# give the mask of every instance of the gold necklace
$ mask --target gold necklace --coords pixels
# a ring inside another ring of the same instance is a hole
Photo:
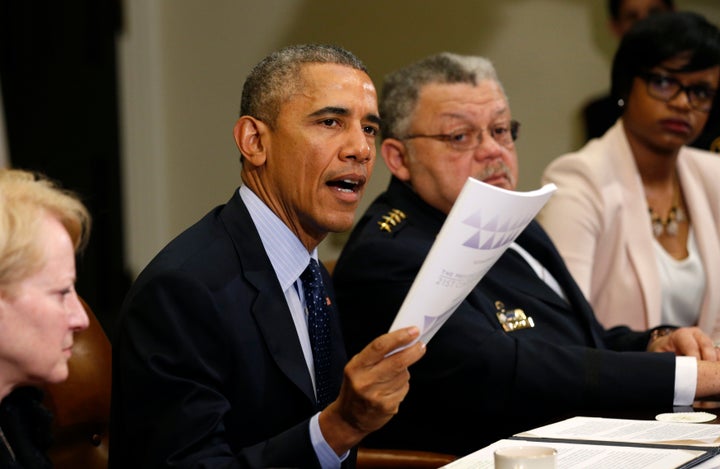
[[[666,217],[663,218],[653,210],[648,201],[648,207],[653,235],[657,238],[664,233],[670,236],[676,236],[679,231],[679,223],[685,222],[687,219],[684,211],[680,205],[680,194],[679,185],[676,179],[673,182],[673,203]]]

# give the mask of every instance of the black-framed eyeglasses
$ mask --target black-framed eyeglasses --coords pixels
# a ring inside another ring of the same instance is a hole
[[[447,143],[453,149],[459,151],[468,151],[476,149],[481,144],[483,129],[468,129],[447,134],[410,134],[398,140],[407,140],[419,138],[428,138],[433,139]],[[506,125],[498,125],[488,128],[487,130],[491,137],[499,144],[506,147],[510,147],[518,137],[520,122],[513,120]]]
[[[665,102],[668,102],[676,98],[680,92],[685,92],[691,107],[696,110],[703,112],[710,112],[717,90],[705,84],[696,84],[684,85],[678,80],[671,76],[659,73],[651,72],[645,72],[637,75],[646,82],[648,94],[652,97]]]

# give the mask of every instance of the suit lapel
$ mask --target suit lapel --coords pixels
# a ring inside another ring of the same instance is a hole
[[[691,168],[689,155],[683,155],[682,150],[677,165],[678,173],[683,191],[683,195],[686,200],[700,257],[703,260],[720,258],[720,252],[714,224],[715,220],[711,206],[713,199],[707,195],[708,191],[704,186],[698,183],[699,178],[695,173],[699,170]],[[716,329],[717,308],[712,306],[718,304],[718,291],[711,285],[706,285],[698,326],[707,331],[712,331]],[[705,279],[715,279],[720,277],[720,267],[717,263],[704,261]],[[713,220],[713,223],[702,223],[707,220]]]
[[[596,321],[592,308],[577,285],[551,240],[536,221],[532,221],[517,239],[517,243],[525,249],[547,269],[555,278],[567,297],[567,302],[554,292],[533,272],[533,279],[537,278],[538,282],[519,282],[518,288],[525,288],[533,295],[557,306],[581,319],[590,333],[597,346],[603,345],[603,341],[598,335],[594,325]],[[521,259],[526,266],[525,260]]]
[[[528,251],[533,257],[554,276],[567,297],[569,302],[573,304],[577,302],[577,287],[569,272],[565,266],[560,255],[555,249],[552,243],[536,221],[532,221],[516,240],[518,244]],[[542,285],[543,297],[548,297],[548,301],[566,306],[569,304],[545,285],[544,281],[538,278],[537,285]],[[532,275],[536,277],[534,270]],[[527,264],[524,260],[523,263]]]
[[[253,305],[252,312],[269,352],[282,372],[314,403],[315,398],[311,380],[290,311],[274,271],[247,209],[236,191],[233,197],[224,208],[220,216],[234,244],[245,278],[256,290],[256,297]]]
[[[332,338],[332,363],[331,367],[332,371],[331,375],[333,380],[332,383],[334,394],[338,396],[342,381],[344,367],[347,362],[346,351],[339,318],[332,281],[330,275],[325,267],[321,264],[321,269],[326,290],[331,303],[329,312]]]
[[[503,255],[507,264],[506,272],[514,281],[513,288],[528,295],[539,299],[548,304],[565,309],[568,307],[568,303],[550,288],[545,283],[536,273],[524,258],[517,252],[511,248]]]
[[[645,309],[648,315],[647,320],[649,324],[659,324],[661,307],[660,280],[656,264],[656,258],[652,242],[647,242],[654,239],[649,221],[648,208],[642,183],[633,155],[623,129],[622,125],[618,124],[612,135],[613,141],[612,146],[617,150],[606,155],[611,161],[610,167],[613,172],[613,180],[617,182],[605,189],[604,197],[610,199],[615,197],[612,207],[625,207],[622,211],[622,224],[626,227],[624,232],[627,236],[627,244],[626,249],[631,263],[637,273],[636,277],[640,287]]]

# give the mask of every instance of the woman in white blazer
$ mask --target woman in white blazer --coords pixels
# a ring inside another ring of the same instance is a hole
[[[557,184],[558,190],[540,214],[539,220],[550,234],[602,323],[607,327],[623,324],[636,329],[645,329],[662,325],[683,326],[697,325],[717,341],[720,335],[720,156],[687,147],[701,132],[714,102],[720,80],[720,32],[699,14],[683,12],[653,15],[638,23],[622,40],[613,61],[612,92],[622,109],[622,116],[602,138],[591,141],[577,152],[562,156],[551,163],[545,171],[543,181]]]

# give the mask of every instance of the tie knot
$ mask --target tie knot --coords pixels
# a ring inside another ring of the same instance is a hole
[[[322,284],[322,278],[318,262],[315,259],[311,258],[308,265],[301,275],[301,280],[303,283],[303,285],[313,289],[319,288]]]

